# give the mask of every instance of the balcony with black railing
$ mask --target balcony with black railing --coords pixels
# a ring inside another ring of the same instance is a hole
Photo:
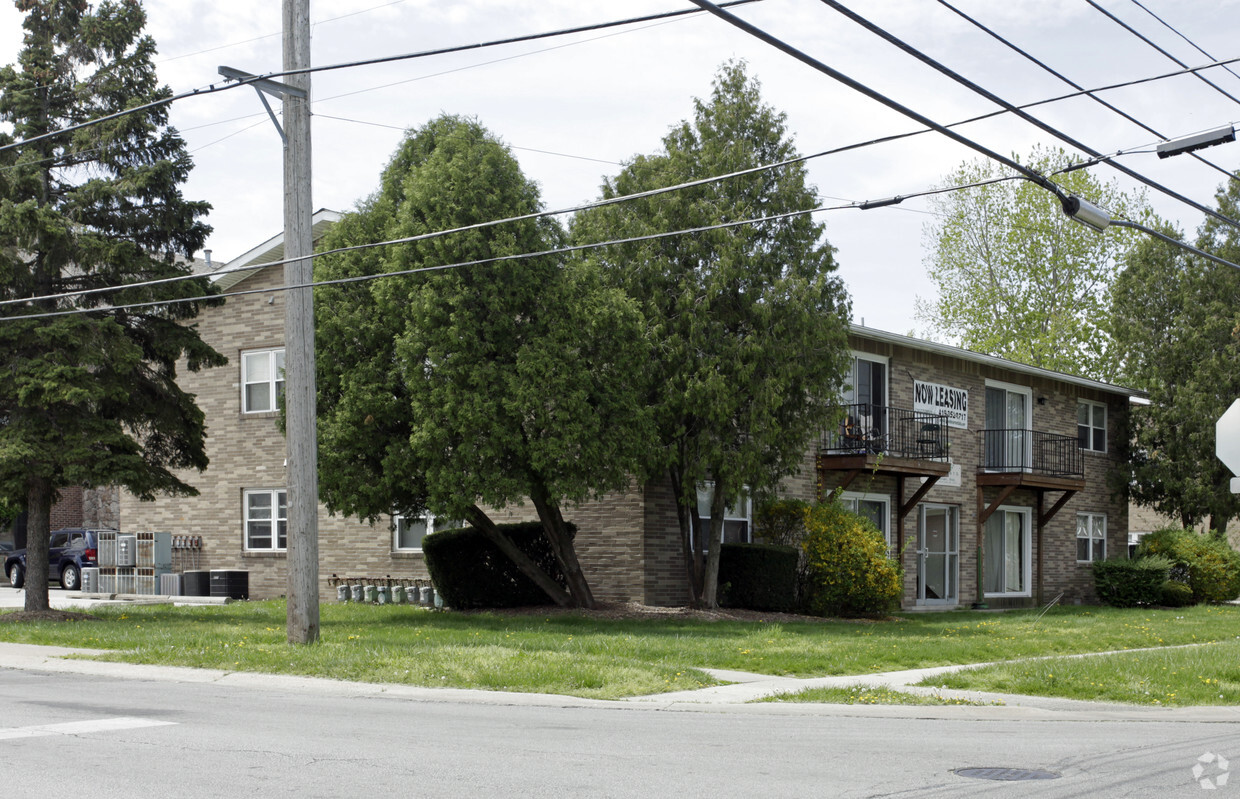
[[[987,429],[978,432],[980,449],[979,484],[1000,485],[1019,485],[1050,488],[1078,488],[1084,485],[1084,460],[1077,437],[1025,429]]]
[[[946,465],[950,446],[948,425],[946,416],[866,403],[845,405],[843,418],[838,424],[824,432],[819,445],[819,456],[844,458],[875,457],[913,461],[932,461]]]

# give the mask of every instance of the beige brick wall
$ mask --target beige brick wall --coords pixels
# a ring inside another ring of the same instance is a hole
[[[959,604],[967,606],[977,598],[977,554],[979,543],[977,475],[981,454],[979,431],[985,428],[985,391],[987,379],[1032,389],[1031,429],[1075,437],[1078,399],[1102,402],[1108,405],[1108,454],[1084,453],[1086,488],[1076,494],[1041,530],[1037,529],[1038,490],[1018,487],[1003,505],[1030,508],[1034,531],[1031,541],[1031,597],[986,599],[991,607],[1031,605],[1049,601],[1062,591],[1061,603],[1095,602],[1090,564],[1077,562],[1076,519],[1078,511],[1107,514],[1107,554],[1125,553],[1129,512],[1125,504],[1110,497],[1106,473],[1115,466],[1113,445],[1122,414],[1127,412],[1127,397],[1098,392],[1069,383],[1037,377],[940,354],[853,337],[853,349],[889,358],[889,403],[895,407],[912,409],[914,380],[967,389],[969,396],[968,430],[949,428],[951,459],[961,467],[959,487],[937,484],[921,501],[959,508]],[[904,606],[916,606],[918,510],[913,508],[896,534],[903,536],[901,561],[905,571]],[[904,494],[898,497],[895,476],[861,475],[848,490],[890,495],[893,527],[899,526],[897,508],[921,486],[918,478],[905,478]],[[841,473],[825,471],[822,484],[827,491],[840,484]],[[999,488],[985,487],[981,497],[987,506],[998,496]],[[1049,509],[1062,493],[1048,490],[1043,497],[1044,508]]]

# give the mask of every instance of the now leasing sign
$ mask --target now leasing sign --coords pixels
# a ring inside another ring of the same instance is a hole
[[[968,429],[968,390],[960,388],[914,380],[913,410],[918,413],[943,414],[947,416],[949,426],[960,429]]]

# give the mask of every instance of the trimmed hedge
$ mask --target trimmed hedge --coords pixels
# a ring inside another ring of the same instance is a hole
[[[423,539],[423,553],[430,577],[447,606],[458,609],[499,608],[544,605],[550,603],[550,597],[531,580],[479,530],[470,527],[461,529],[437,531]],[[566,586],[566,581],[539,522],[497,525],[515,546],[527,555],[561,586]],[[570,537],[575,536],[576,527],[567,525]]]
[[[1160,555],[1172,561],[1174,577],[1185,572],[1195,602],[1226,602],[1240,597],[1240,553],[1235,552],[1225,541],[1190,530],[1169,528],[1144,535],[1137,551],[1137,558]]]
[[[1140,559],[1117,558],[1095,562],[1092,567],[1096,589],[1099,599],[1106,604],[1118,607],[1146,606],[1163,604],[1164,585],[1167,581],[1172,562],[1159,556]]]
[[[799,553],[795,547],[783,545],[726,543],[722,545],[718,578],[721,589],[720,604],[725,607],[740,608],[760,611],[787,612],[794,610],[797,603],[797,568]]]

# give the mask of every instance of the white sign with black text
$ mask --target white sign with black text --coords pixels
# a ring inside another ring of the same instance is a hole
[[[942,414],[946,416],[950,427],[968,430],[968,390],[944,385],[914,380],[914,392],[913,409],[915,413]]]

